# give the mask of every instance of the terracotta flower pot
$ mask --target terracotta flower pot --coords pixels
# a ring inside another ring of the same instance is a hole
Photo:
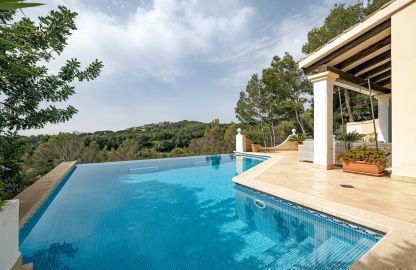
[[[253,152],[259,152],[260,148],[260,144],[251,144],[252,153]]]
[[[343,170],[344,172],[348,172],[361,174],[375,176],[382,176],[385,168],[377,164],[369,163],[361,161],[357,161],[343,160],[342,162]]]

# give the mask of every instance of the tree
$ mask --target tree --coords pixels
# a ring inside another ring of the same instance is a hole
[[[36,149],[33,155],[34,165],[36,169],[37,173],[41,175],[47,172],[56,166],[60,163],[66,161],[72,161],[80,159],[84,146],[84,140],[78,137],[77,134],[65,133],[60,133],[56,136],[51,137],[48,141],[44,143],[39,145]]]
[[[225,131],[224,136],[224,152],[232,152],[235,150],[236,142],[236,137],[238,125],[233,122],[231,122]]]
[[[23,18],[15,23],[10,20],[11,25],[6,28],[17,31],[23,34],[14,38],[14,43],[30,47],[32,51],[22,51],[10,46],[0,46],[0,62],[0,95],[4,97],[0,103],[0,133],[7,131],[15,132],[26,129],[41,128],[50,123],[64,122],[70,119],[77,111],[73,106],[69,105],[65,108],[58,108],[55,104],[66,100],[75,93],[75,87],[70,84],[75,81],[93,80],[98,77],[103,65],[100,61],[96,60],[89,65],[84,71],[80,69],[80,62],[75,58],[67,60],[57,74],[50,74],[48,68],[43,64],[51,61],[56,55],[60,55],[65,47],[67,39],[76,28],[74,20],[77,14],[60,5],[57,11],[51,11],[49,15],[39,18],[39,25],[27,18]]]
[[[278,56],[274,56],[271,65],[268,69],[263,70],[263,80],[266,88],[270,88],[270,92],[274,93],[275,98],[270,102],[273,102],[275,112],[279,115],[278,119],[282,119],[287,118],[287,111],[292,111],[299,126],[303,134],[306,134],[306,130],[303,118],[303,114],[305,105],[308,101],[308,97],[312,94],[312,86],[311,84],[290,54],[286,52],[282,58]]]
[[[113,148],[108,154],[108,161],[116,161],[129,160],[133,160],[137,159],[138,155],[137,155],[139,148],[138,142],[134,139],[129,138],[125,140],[124,140],[122,144],[116,149]]]
[[[209,127],[205,130],[204,136],[201,138],[192,140],[189,146],[189,153],[200,155],[201,154],[217,154],[224,153],[224,140],[223,138],[224,134],[221,128],[220,124],[219,119],[214,119],[211,123]]]
[[[90,163],[102,161],[101,160],[99,145],[94,141],[92,142],[91,142],[86,146],[84,146],[81,153],[79,162],[82,163]]]
[[[20,136],[4,136],[0,135],[0,185],[4,187],[2,198],[9,199],[13,197],[17,194],[21,192],[25,186],[24,179],[21,169],[23,162],[23,157],[26,151],[26,147],[25,142]]]
[[[302,50],[303,53],[307,54],[311,53],[320,47],[324,45],[347,29],[364,19],[367,16],[377,10],[391,0],[368,0],[366,7],[361,2],[348,6],[344,4],[337,4],[330,10],[330,14],[326,17],[322,26],[313,28],[307,35],[307,42],[303,45]]]
[[[294,120],[291,129],[297,124],[305,135],[307,131],[307,126],[304,122],[303,114],[306,106],[312,93],[312,86],[301,69],[299,69],[293,58],[289,53],[285,53],[284,57],[274,56],[270,66],[263,70],[261,79],[257,74],[252,76],[248,83],[245,91],[240,93],[240,97],[235,108],[237,118],[241,121],[243,125],[249,125],[248,129],[256,130],[258,125],[261,136],[260,142],[266,147],[269,140],[271,146],[276,145],[281,141],[281,138],[287,136],[287,131],[288,123]]]
[[[77,111],[73,106],[69,105],[61,109],[57,104],[66,100],[75,93],[75,87],[71,84],[76,81],[85,81],[92,80],[98,77],[103,66],[101,61],[95,60],[83,70],[79,61],[75,58],[67,60],[57,73],[51,73],[45,63],[51,63],[53,59],[61,54],[67,44],[67,39],[76,28],[74,21],[77,13],[72,12],[65,7],[59,5],[58,10],[50,12],[47,16],[39,17],[38,24],[25,17],[16,21],[14,11],[9,10],[0,14],[1,29],[0,58],[0,139],[4,145],[10,144],[17,146],[11,152],[7,153],[10,160],[14,160],[17,164],[10,164],[4,155],[0,157],[0,166],[13,170],[13,175],[19,175],[22,169],[22,156],[24,152],[24,145],[19,142],[18,132],[26,129],[41,128],[50,123],[57,123],[69,120]],[[17,177],[11,177],[12,173],[2,174],[2,179],[5,183],[11,181],[3,177],[9,177],[17,181]],[[11,1],[1,3],[26,4],[21,1]]]
[[[275,114],[273,109],[275,102],[269,87],[267,90],[262,78],[259,78],[258,74],[254,74],[248,82],[245,91],[240,92],[240,97],[236,105],[235,110],[237,119],[244,124],[252,126],[253,125],[259,125],[263,135],[266,135],[266,129],[269,125],[270,144],[273,145],[274,137],[273,129],[275,120],[274,118]],[[266,138],[263,138],[263,145],[266,145]]]

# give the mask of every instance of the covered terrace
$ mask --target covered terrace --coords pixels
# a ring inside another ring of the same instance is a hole
[[[392,142],[392,178],[403,181],[416,182],[416,141],[413,134],[416,130],[416,122],[413,118],[416,114],[415,102],[416,98],[416,52],[415,48],[416,40],[416,2],[412,0],[396,0],[388,3],[383,8],[343,33],[299,62],[299,66],[309,75],[309,80],[313,83],[314,95],[314,166],[330,170],[334,167],[333,160],[333,91],[334,85],[350,90],[373,96],[377,99],[379,123],[378,140],[385,142]]]

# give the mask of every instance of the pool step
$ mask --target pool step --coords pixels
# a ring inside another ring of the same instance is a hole
[[[338,257],[338,262],[344,262],[344,264],[348,263],[350,266],[352,262],[351,261],[361,257],[374,243],[370,240],[365,239],[363,238],[353,245],[349,245],[351,246],[348,252],[344,252],[341,256]],[[329,264],[331,265],[329,266],[333,267],[337,266],[337,262],[333,262]]]
[[[297,242],[290,238],[280,243],[275,245],[271,248],[267,250],[253,260],[252,263],[246,266],[246,269],[254,269],[258,268],[265,269],[291,269],[291,266],[295,264],[304,257],[301,257],[311,253],[316,242],[311,238],[307,238],[300,243]]]
[[[294,269],[304,269],[306,266],[309,269],[320,269],[324,268],[333,269],[346,269],[349,261],[347,258],[350,257],[349,251],[354,247],[350,244],[334,237],[330,237],[330,238],[321,244],[308,256],[303,260],[294,266]],[[345,256],[345,260],[341,260],[339,259]]]
[[[351,244],[335,237],[330,238],[318,246],[313,238],[308,237],[300,243],[290,239],[282,243],[280,243],[267,250],[255,259],[251,264],[247,265],[247,269],[255,268],[260,266],[261,269],[297,270],[306,269],[310,270],[317,269],[347,269],[352,262],[352,258],[358,258],[368,250],[369,240],[362,239],[358,242],[354,244]]]
[[[24,265],[21,267],[21,270],[33,270],[33,263],[29,263]]]

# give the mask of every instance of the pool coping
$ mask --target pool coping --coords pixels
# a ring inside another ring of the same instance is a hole
[[[256,180],[261,175],[272,167],[278,164],[283,157],[277,154],[257,153],[248,153],[254,155],[268,156],[268,159],[252,168],[233,178],[234,182],[241,185],[306,207],[333,216],[361,226],[385,233],[385,236],[378,242],[349,269],[355,270],[384,269],[416,269],[416,259],[413,253],[403,254],[399,252],[410,244],[408,243],[416,243],[416,224],[404,221],[391,217],[386,216],[362,209],[346,205],[286,188]],[[389,258],[393,256],[393,260]]]
[[[78,161],[68,161],[61,163],[49,172],[19,194],[13,199],[19,199],[19,226],[21,230],[25,225],[48,198],[56,188],[75,167]]]

